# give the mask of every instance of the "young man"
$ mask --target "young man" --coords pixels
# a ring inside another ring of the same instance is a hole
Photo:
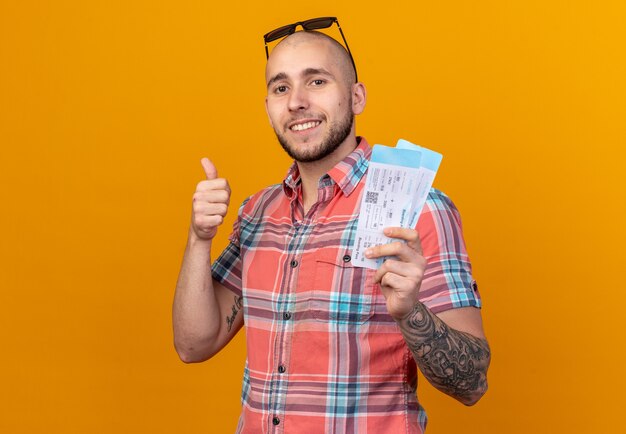
[[[183,362],[205,361],[223,348],[246,322],[247,356],[242,397],[242,411],[237,432],[321,433],[326,432],[423,433],[426,423],[425,412],[416,399],[417,366],[435,387],[470,406],[486,391],[490,351],[481,325],[480,302],[463,241],[458,211],[443,193],[432,189],[416,229],[385,228],[387,235],[400,241],[369,249],[367,257],[391,256],[377,271],[351,266],[351,255],[359,207],[371,151],[365,139],[355,135],[354,117],[363,111],[366,101],[366,86],[356,81],[356,70],[350,54],[333,39],[321,33],[302,31],[288,35],[273,49],[266,66],[267,113],[281,145],[295,161],[283,183],[265,189],[247,199],[241,207],[228,246],[211,267],[211,242],[228,209],[230,189],[209,160],[201,160],[208,179],[200,182],[193,198],[193,217],[173,308],[175,346]]]

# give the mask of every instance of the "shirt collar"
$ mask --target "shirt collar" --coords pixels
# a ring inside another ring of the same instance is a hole
[[[357,137],[358,144],[354,151],[338,163],[323,176],[320,180],[320,186],[325,183],[331,180],[338,186],[345,196],[349,196],[357,186],[367,169],[372,150],[364,137]],[[286,195],[291,198],[296,191],[301,181],[297,164],[294,162],[288,171],[286,177],[283,182],[283,189]]]

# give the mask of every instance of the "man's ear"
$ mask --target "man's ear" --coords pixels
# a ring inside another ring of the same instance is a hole
[[[269,114],[268,105],[268,100],[266,96],[265,99],[265,108],[268,119],[269,122],[271,127],[273,128],[273,125]]]
[[[364,84],[359,82],[352,85],[352,109],[355,115],[361,114],[365,108],[367,97],[367,92]]]

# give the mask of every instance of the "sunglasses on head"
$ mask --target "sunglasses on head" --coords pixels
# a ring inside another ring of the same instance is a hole
[[[346,49],[348,53],[355,72],[356,81],[358,82],[358,78],[355,63],[348,45],[342,30],[336,17],[321,17],[298,22],[280,27],[265,34],[264,38],[266,57],[269,58],[269,54],[268,43],[283,38],[296,32],[297,26],[301,26],[306,31],[322,29],[331,27],[335,23],[336,23],[342,37]]]

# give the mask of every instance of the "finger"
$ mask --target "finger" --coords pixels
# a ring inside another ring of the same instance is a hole
[[[222,203],[216,203],[196,202],[194,205],[194,212],[200,215],[206,215],[208,216],[213,215],[217,215],[226,216],[228,208],[226,204]]]
[[[416,262],[420,256],[418,252],[410,247],[405,243],[398,241],[368,248],[365,252],[365,256],[368,258],[376,258],[390,256],[394,256],[405,262]]]
[[[230,199],[230,195],[227,191],[223,190],[210,190],[208,191],[201,191],[194,193],[193,198],[193,202],[219,203],[229,204]]]
[[[380,283],[381,287],[393,288],[398,289],[402,289],[409,286],[409,284],[404,277],[399,275],[392,272],[387,272],[382,277]]]
[[[208,180],[211,180],[217,178],[217,170],[214,165],[208,158],[205,157],[201,159],[201,164]]]
[[[401,239],[407,241],[408,246],[416,251],[421,255],[423,254],[419,233],[415,229],[398,227],[388,227],[383,230],[385,235],[391,238]]]
[[[411,262],[402,262],[397,260],[389,259],[377,270],[375,277],[376,284],[382,279],[383,275],[390,272],[414,282],[421,282],[425,268],[425,262],[419,262],[415,263]]]
[[[218,226],[222,224],[224,219],[222,215],[215,215],[207,216],[205,215],[195,216],[195,221],[196,225],[200,227],[205,229],[214,227]]]
[[[228,182],[223,178],[218,178],[211,180],[203,180],[198,183],[196,187],[196,192],[200,192],[215,191],[222,190],[228,193],[231,191]]]
[[[382,265],[377,269],[374,278],[374,282],[377,283],[381,283],[384,277],[390,270],[388,262],[393,260],[388,260],[384,261]]]

